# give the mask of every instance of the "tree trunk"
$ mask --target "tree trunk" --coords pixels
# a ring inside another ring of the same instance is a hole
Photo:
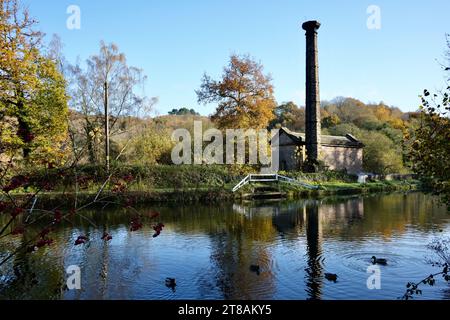
[[[23,148],[22,149],[24,159],[28,159],[31,152],[31,149],[29,144],[32,140],[33,138],[29,124],[25,121],[24,116],[20,111],[24,111],[24,106],[23,102],[19,102],[18,104],[18,108],[20,113],[18,117],[18,122],[19,126],[17,134],[25,144]]]

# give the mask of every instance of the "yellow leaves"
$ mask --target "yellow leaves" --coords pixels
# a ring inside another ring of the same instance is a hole
[[[101,142],[104,135],[103,136],[103,132],[102,128],[98,127],[96,127],[88,133],[89,138],[93,141],[94,141],[99,144]]]
[[[170,130],[158,128],[152,125],[134,139],[133,139],[129,148],[129,152],[127,152],[127,156],[131,159],[139,163],[152,164],[152,165],[157,164],[171,163],[170,156],[175,143],[171,139]]]
[[[3,148],[6,148],[6,150],[15,148],[23,146],[23,142],[17,135],[17,121],[15,118],[7,117],[2,118],[4,119],[0,119],[0,139]]]
[[[380,105],[376,107],[374,113],[377,118],[381,121],[386,122],[391,119],[391,115],[390,111],[387,107],[383,105]]]
[[[67,134],[67,114],[68,110],[65,83],[64,77],[60,74],[54,62],[42,55],[39,49],[40,33],[33,30],[35,24],[34,20],[30,19],[26,11],[20,11],[16,0],[1,0],[0,17],[0,105],[6,110],[5,114],[14,121],[7,130],[4,124],[5,119],[0,119],[2,127],[0,137],[4,143],[8,143],[7,153],[18,153],[20,148],[26,148],[32,151],[31,157],[49,158],[51,153],[60,149]],[[21,136],[32,137],[25,143],[18,135],[20,122],[20,130],[24,131]]]
[[[403,120],[397,118],[389,120],[389,123],[393,128],[403,130],[405,128],[405,124]]]

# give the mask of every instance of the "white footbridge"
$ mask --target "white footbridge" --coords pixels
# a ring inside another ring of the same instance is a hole
[[[299,181],[298,180],[281,175],[277,174],[251,174],[247,176],[232,189],[232,193],[237,191],[246,185],[250,183],[259,183],[280,182],[287,183],[292,185],[299,186],[309,189],[317,190],[320,187]]]

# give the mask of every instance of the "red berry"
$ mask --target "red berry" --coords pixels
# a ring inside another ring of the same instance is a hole
[[[62,220],[63,216],[62,212],[59,210],[55,210],[54,213],[54,222],[55,224],[59,224]]]
[[[143,225],[139,218],[134,218],[131,222],[130,232],[131,231],[136,231],[140,230],[143,226]]]
[[[51,239],[41,239],[36,243],[35,247],[37,248],[41,248],[45,246],[50,246],[53,242],[53,240]]]
[[[41,231],[40,236],[43,238],[47,236],[51,231],[49,228],[45,228],[45,229]]]
[[[4,211],[8,208],[8,204],[5,202],[0,201],[0,213]]]
[[[152,217],[152,219],[160,216],[160,213],[158,212],[151,212],[150,217],[151,219]]]
[[[14,219],[15,218],[21,214],[24,210],[25,209],[19,208],[14,208],[12,212],[11,211],[11,215]]]
[[[85,241],[81,239],[77,239],[75,242],[75,246],[82,245],[80,244],[85,244]]]
[[[107,241],[108,241],[112,240],[112,236],[105,232],[102,237],[101,239]]]
[[[20,235],[24,233],[25,232],[25,228],[22,226],[15,228],[12,232],[11,234],[14,236],[16,235]]]

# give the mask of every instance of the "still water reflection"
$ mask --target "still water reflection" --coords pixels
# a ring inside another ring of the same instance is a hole
[[[0,271],[0,299],[395,299],[402,295],[406,282],[420,279],[437,270],[424,260],[431,254],[425,247],[434,237],[450,236],[450,214],[431,197],[419,193],[399,194],[338,199],[253,203],[226,203],[208,206],[170,206],[141,208],[142,211],[158,210],[166,227],[160,237],[152,239],[153,231],[149,225],[136,232],[129,232],[130,217],[122,210],[91,212],[88,216],[99,226],[94,228],[84,220],[63,226],[55,235],[55,244],[32,255],[26,254],[19,255]],[[366,284],[370,259],[374,255],[388,260],[388,266],[381,266],[381,290],[368,290]],[[71,265],[79,265],[82,273],[82,290],[76,291],[61,290],[66,278],[65,269]],[[450,288],[439,280],[435,288],[424,288],[422,299],[450,299]],[[0,255],[4,255],[26,239],[19,237],[0,240]],[[79,234],[89,234],[92,240],[85,246],[72,246]],[[174,291],[164,285],[166,277],[176,278],[177,286]],[[325,272],[338,274],[338,282],[328,282],[324,276]],[[99,240],[105,230],[114,237],[109,244]],[[260,266],[260,273],[252,272],[251,265]]]

